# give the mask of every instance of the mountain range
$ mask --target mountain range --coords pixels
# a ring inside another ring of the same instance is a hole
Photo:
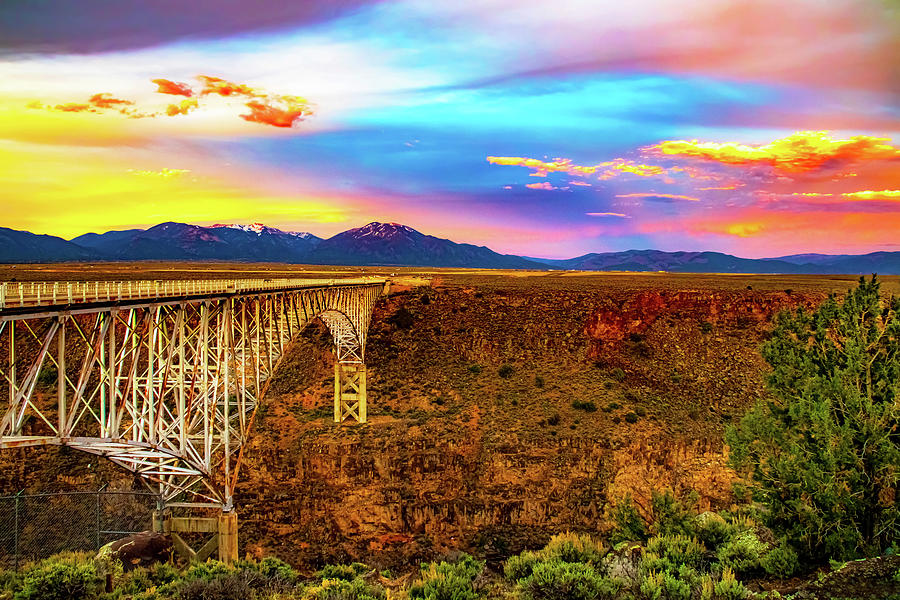
[[[209,227],[169,222],[149,228],[84,234],[70,240],[0,227],[0,263],[90,261],[222,261],[371,266],[396,266],[627,271],[711,272],[720,273],[900,274],[900,252],[877,252],[861,255],[801,254],[759,259],[748,259],[717,252],[666,252],[655,250],[630,250],[622,252],[592,253],[570,259],[558,260],[499,254],[486,247],[459,243],[421,233],[405,225],[375,222],[323,239],[307,232],[290,232],[256,223],[249,225],[217,224]]]

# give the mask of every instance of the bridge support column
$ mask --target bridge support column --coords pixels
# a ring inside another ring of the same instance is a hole
[[[360,423],[367,423],[366,368],[364,364],[335,362],[335,388],[334,411],[334,422],[339,423],[350,417],[354,418]]]
[[[168,534],[172,539],[174,551],[183,558],[192,562],[203,562],[217,552],[217,559],[229,565],[238,560],[238,521],[236,511],[222,512],[216,517],[173,517],[169,509],[153,511],[153,532]],[[196,551],[179,534],[212,534]]]

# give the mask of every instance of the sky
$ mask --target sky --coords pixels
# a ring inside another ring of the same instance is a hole
[[[526,0],[339,0],[304,2],[218,0],[4,0],[0,13],[0,226],[65,237],[174,221],[200,224],[257,222],[326,237],[371,221],[400,222],[427,233],[508,253],[551,258],[629,249],[714,250],[751,258],[813,252],[842,254],[900,250],[900,5],[894,0],[557,0],[551,3]]]

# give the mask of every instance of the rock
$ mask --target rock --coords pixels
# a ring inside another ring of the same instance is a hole
[[[168,561],[171,556],[173,544],[170,535],[148,531],[142,531],[128,536],[107,544],[100,549],[97,557],[108,556],[118,559],[123,565],[124,569],[128,571],[138,566],[145,566],[157,562]]]

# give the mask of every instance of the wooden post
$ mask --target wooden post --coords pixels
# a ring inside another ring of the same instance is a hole
[[[218,520],[218,546],[219,560],[227,564],[233,563],[238,560],[238,523],[236,511],[230,511],[221,513]]]
[[[359,406],[358,410],[359,418],[359,422],[363,424],[367,422],[367,403],[366,380],[366,369],[365,365],[360,365],[357,367],[358,379],[358,398]]]
[[[336,361],[335,364],[334,375],[335,379],[334,398],[334,423],[341,423],[343,416],[343,404],[341,395],[342,387],[342,372],[340,363]]]
[[[349,417],[355,417],[359,423],[367,423],[366,367],[362,364],[353,364],[336,362],[335,367],[335,422],[341,422]]]

